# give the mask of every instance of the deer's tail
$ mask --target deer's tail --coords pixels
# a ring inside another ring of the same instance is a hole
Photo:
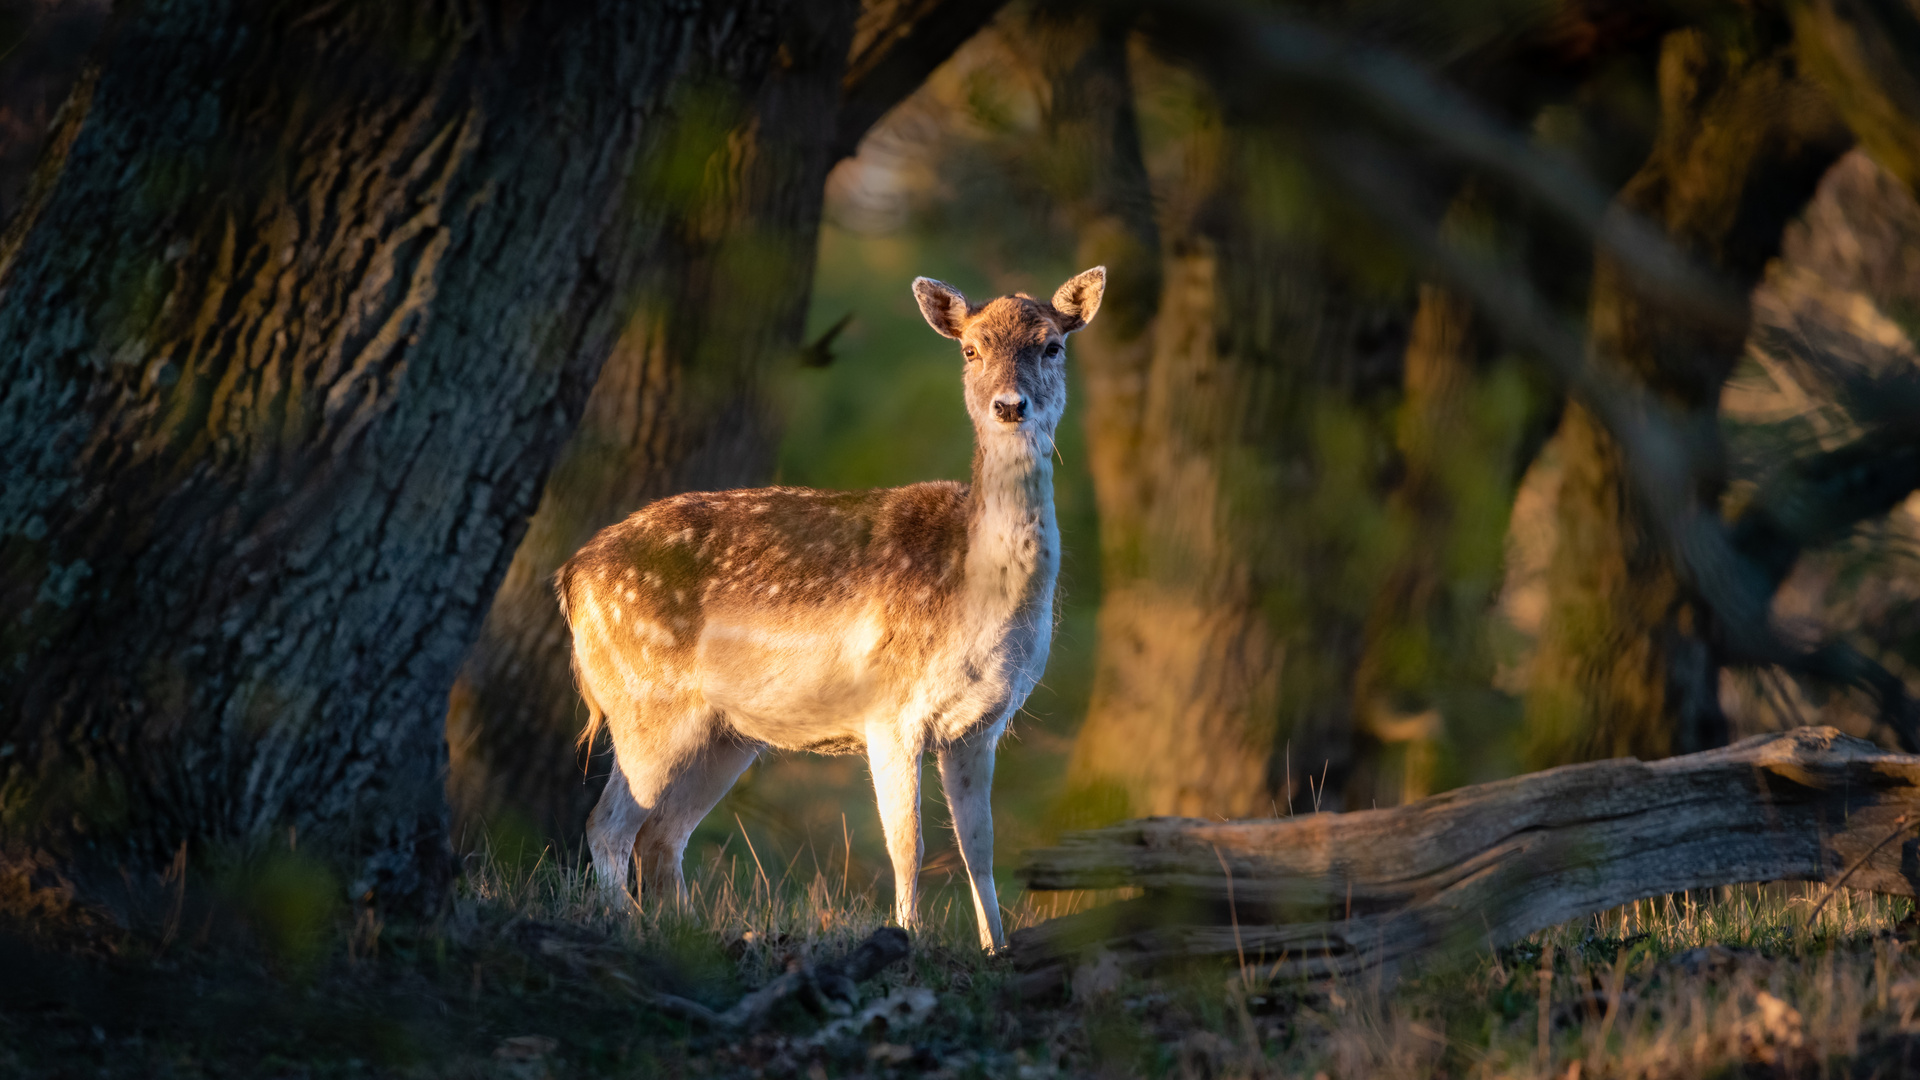
[[[570,591],[572,575],[572,565],[570,561],[561,566],[555,573],[553,580],[557,601],[564,618],[571,625],[571,602]]]
[[[577,746],[590,748],[596,736],[604,725],[606,714],[593,695],[580,673],[577,651],[572,658],[572,665],[575,683],[588,710],[587,721],[577,739]]]
[[[577,639],[570,651],[570,666],[576,687],[588,709],[588,720],[576,740],[576,746],[590,747],[605,722],[606,714],[592,693],[582,675]],[[573,566],[570,560],[557,571],[554,582],[557,599],[564,618],[572,628],[572,602],[571,591]]]

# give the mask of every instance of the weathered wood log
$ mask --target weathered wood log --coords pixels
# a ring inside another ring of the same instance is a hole
[[[1507,944],[1555,924],[1633,901],[1690,889],[1776,880],[1824,881],[1863,890],[1915,896],[1920,874],[1920,756],[1893,753],[1825,727],[1746,739],[1732,747],[1646,763],[1625,759],[1570,766],[1457,790],[1392,809],[1227,822],[1158,817],[1065,836],[1058,847],[1030,851],[1019,875],[1038,890],[1140,888],[1137,898],[1042,923],[1012,936],[1014,962],[1040,979],[1065,972],[1079,957],[1105,950],[1133,971],[1192,956],[1226,956],[1286,975],[1348,974],[1449,950]]]

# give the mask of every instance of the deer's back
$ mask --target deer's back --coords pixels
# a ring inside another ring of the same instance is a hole
[[[656,502],[599,534],[561,569],[556,582],[574,634],[581,675],[599,698],[626,693],[643,709],[648,699],[670,703],[692,693],[725,712],[744,735],[782,747],[856,743],[870,711],[900,706],[959,643],[955,613],[964,577],[967,536],[967,488],[951,481],[859,492],[774,488],[682,495]]]

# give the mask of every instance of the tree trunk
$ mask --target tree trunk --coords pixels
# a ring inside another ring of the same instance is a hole
[[[417,907],[435,903],[449,878],[443,727],[448,686],[512,557],[546,475],[640,298],[672,217],[700,192],[701,110],[734,108],[728,86],[751,97],[782,56],[844,55],[854,9],[825,3],[705,7],[580,2],[472,12],[380,5],[261,7],[208,1],[136,8],[117,17],[69,104],[27,201],[0,244],[0,584],[8,617],[0,634],[0,827],[10,850],[48,852],[79,870],[212,848],[243,851],[297,830],[299,843],[344,865],[355,897]]]
[[[1397,366],[1401,308],[1342,288],[1341,270],[1320,257],[1314,240],[1277,237],[1248,210],[1252,182],[1233,179],[1260,159],[1241,135],[1208,127],[1177,155],[1186,171],[1159,179],[1151,199],[1133,117],[1124,21],[1110,16],[1085,30],[1091,45],[1054,75],[1053,118],[1083,210],[1083,261],[1107,260],[1119,290],[1075,351],[1084,378],[1083,422],[1101,522],[1102,596],[1093,696],[1070,763],[1068,818],[1079,823],[1140,814],[1247,814],[1267,811],[1277,798],[1311,806],[1321,782],[1337,793],[1348,761],[1351,681],[1364,613],[1343,577],[1373,493],[1386,431],[1363,403],[1390,382]]]
[[[866,129],[986,21],[998,3],[963,0],[913,4],[867,0],[850,45],[839,37],[786,42],[782,61],[750,97],[702,114],[701,142],[675,148],[701,180],[695,197],[676,207],[638,288],[634,311],[586,406],[579,428],[561,456],[450,697],[447,721],[452,764],[448,787],[459,835],[486,820],[510,826],[514,818],[546,837],[577,838],[602,782],[585,768],[575,740],[584,718],[570,668],[570,639],[550,584],[554,571],[598,531],[655,499],[683,491],[723,489],[765,482],[779,438],[762,386],[770,366],[797,356],[811,285],[826,172]]]
[[[1518,719],[1517,706],[1492,686],[1495,667],[1489,620],[1505,557],[1504,546],[1525,432],[1540,410],[1539,396],[1510,361],[1497,361],[1466,300],[1441,286],[1422,285],[1405,355],[1403,386],[1395,433],[1401,476],[1387,503],[1386,535],[1392,551],[1372,596],[1354,690],[1359,747],[1347,805],[1391,806],[1424,797],[1471,774],[1465,768],[1446,765],[1454,746],[1480,748],[1478,767],[1498,771],[1505,763],[1487,752]],[[1456,203],[1456,216],[1474,213],[1470,197]]]
[[[1713,614],[1681,580],[1673,559],[1632,494],[1619,448],[1589,410],[1570,404],[1556,438],[1564,472],[1557,513],[1558,541],[1549,575],[1549,612],[1529,677],[1527,751],[1534,767],[1616,756],[1655,758],[1725,744],[1728,728],[1718,702],[1718,671]],[[1664,40],[1659,72],[1661,124],[1651,155],[1617,200],[1662,227],[1678,243],[1746,292],[1757,283],[1788,221],[1811,195],[1820,177],[1846,147],[1849,139],[1817,91],[1797,76],[1789,45],[1776,39],[1756,53],[1720,43],[1695,30],[1682,30]],[[1722,384],[1744,349],[1744,328],[1709,327],[1641,292],[1623,269],[1604,256],[1597,260],[1590,306],[1590,341],[1598,362],[1623,368],[1687,416],[1700,439],[1717,440],[1715,414]],[[1695,496],[1709,506],[1718,502],[1722,480],[1712,476]],[[1752,27],[1762,42],[1778,27]]]
[[[578,428],[560,457],[450,697],[446,726],[452,762],[448,788],[459,834],[502,812],[524,814],[546,836],[578,835],[599,785],[589,785],[573,743],[584,718],[570,668],[570,636],[553,594],[552,574],[596,532],[656,498],[684,490],[738,487],[767,475],[777,438],[761,392],[761,374],[770,362],[794,355],[805,316],[833,120],[846,53],[843,41],[822,41],[767,77],[754,98],[701,116],[700,144],[676,148],[699,181],[694,196],[675,208],[638,288],[633,312],[590,397]]]
[[[0,104],[0,224],[12,217],[26,189],[57,109],[74,83],[109,13],[107,0],[0,0]]]

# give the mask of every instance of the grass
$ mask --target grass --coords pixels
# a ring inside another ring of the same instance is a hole
[[[0,944],[0,1077],[551,1077],[796,1076],[1509,1077],[1920,1076],[1920,966],[1911,901],[1842,891],[1816,913],[1821,886],[1744,886],[1648,901],[1555,928],[1501,951],[1457,958],[1389,978],[1275,983],[1212,961],[1142,979],[1081,980],[1081,995],[1023,1000],[1017,972],[975,948],[970,906],[956,887],[934,887],[913,958],[864,987],[868,999],[908,1000],[907,987],[931,991],[932,1011],[860,1030],[829,1029],[796,1006],[748,1036],[709,1032],[648,1009],[645,990],[661,989],[723,1007],[796,961],[837,955],[883,922],[887,895],[827,866],[781,871],[752,851],[692,868],[689,903],[609,910],[576,867],[543,855],[531,865],[481,854],[469,859],[450,912],[432,925],[391,926],[286,893],[301,876],[271,862],[158,915],[50,945],[15,936]],[[1085,900],[1027,896],[1007,912],[1014,928]]]

